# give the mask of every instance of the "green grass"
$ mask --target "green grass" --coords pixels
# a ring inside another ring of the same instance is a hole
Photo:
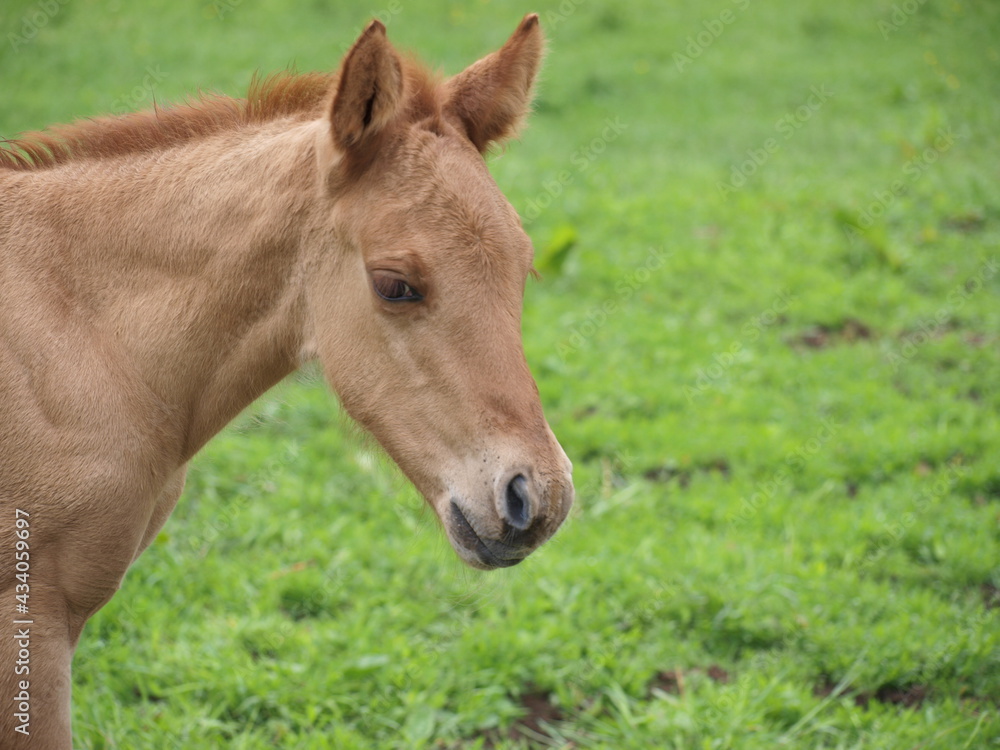
[[[111,603],[87,626],[74,664],[75,733],[80,748],[525,748],[1000,748],[1000,467],[1000,273],[1000,190],[996,172],[1000,142],[1000,7],[990,2],[890,3],[608,3],[591,0],[543,4],[401,2],[370,9],[280,2],[128,4],[71,0],[25,43],[0,45],[1,134],[205,90],[242,91],[255,69],[330,69],[370,15],[381,13],[394,40],[451,73],[500,43],[526,9],[541,11],[551,44],[535,115],[523,139],[492,159],[493,174],[525,218],[546,278],[527,290],[524,342],[553,428],[576,465],[577,507],[559,536],[520,567],[486,575],[463,569],[414,491],[346,425],[316,372],[301,373],[253,406],[198,457],[178,509]],[[18,34],[38,4],[7,2],[1,27]],[[529,703],[549,718],[534,732],[516,729]]]

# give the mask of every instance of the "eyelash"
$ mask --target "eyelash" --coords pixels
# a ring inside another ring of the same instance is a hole
[[[423,300],[422,295],[415,291],[412,286],[400,278],[384,275],[374,275],[373,280],[373,289],[380,298],[390,302],[413,302]]]

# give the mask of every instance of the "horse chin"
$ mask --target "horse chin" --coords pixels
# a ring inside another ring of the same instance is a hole
[[[480,557],[478,552],[457,546],[452,542],[454,549],[462,561],[472,568],[485,571],[490,571],[513,566],[520,562],[525,558],[520,558],[508,560],[500,560],[495,558],[487,559]]]
[[[471,567],[482,570],[491,570],[513,566],[521,562],[533,549],[515,548],[480,533],[462,509],[461,505],[456,499],[449,499],[438,513],[442,521],[448,539],[460,559]]]

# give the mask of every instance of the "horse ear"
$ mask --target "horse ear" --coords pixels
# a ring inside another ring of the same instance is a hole
[[[380,131],[393,120],[399,108],[403,92],[403,78],[400,58],[387,40],[385,27],[379,20],[373,20],[350,49],[341,65],[339,77],[330,115],[333,138],[337,147],[345,151],[358,147]]]
[[[480,152],[485,152],[493,142],[498,142],[510,137],[514,134],[529,111],[534,81],[543,55],[543,38],[537,14],[529,14],[524,18],[515,32],[501,49],[480,60],[446,82],[445,110],[460,121],[470,139]]]

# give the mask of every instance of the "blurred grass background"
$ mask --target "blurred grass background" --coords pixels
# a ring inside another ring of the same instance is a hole
[[[91,115],[165,104],[204,90],[240,95],[255,71],[332,69],[370,17],[380,17],[396,44],[450,74],[501,44],[525,11],[539,11],[550,45],[535,114],[523,138],[490,159],[494,176],[524,218],[545,277],[526,293],[525,344],[553,428],[576,465],[577,509],[558,536],[524,565],[486,576],[463,569],[413,490],[345,424],[316,370],[299,373],[256,404],[198,457],[174,517],[84,633],[74,671],[76,744],[82,748],[525,748],[983,748],[1000,746],[1000,541],[999,240],[1000,6],[991,2],[804,2],[616,3],[579,0],[535,4],[393,0],[377,7],[325,2],[30,2],[6,0],[0,11],[0,136]]]

